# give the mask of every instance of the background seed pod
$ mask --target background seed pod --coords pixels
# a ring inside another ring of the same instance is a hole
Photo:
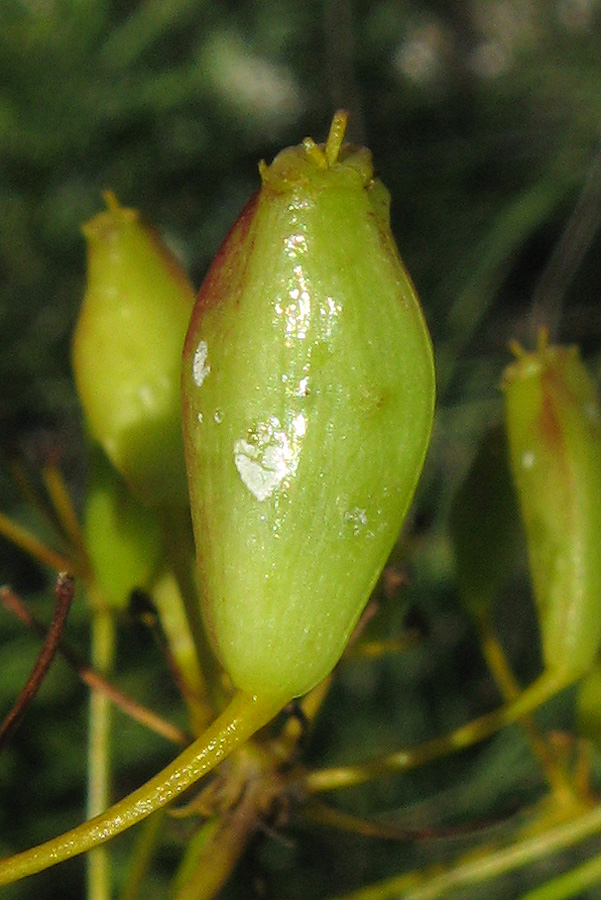
[[[586,671],[593,661],[601,641],[601,419],[596,389],[575,348],[547,346],[543,336],[538,351],[525,352],[516,346],[517,360],[506,369],[503,381],[511,466],[526,532],[533,590],[538,613],[545,666],[576,674]]]
[[[88,248],[88,283],[73,338],[73,364],[78,391],[90,431],[134,492],[146,504],[187,502],[181,434],[179,390],[182,346],[193,302],[193,290],[179,264],[153,231],[142,224],[134,210],[119,207],[112,195],[107,194],[108,209],[96,217],[83,228]]]

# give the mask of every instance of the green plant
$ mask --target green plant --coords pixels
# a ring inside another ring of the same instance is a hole
[[[90,243],[88,288],[74,337],[74,372],[91,430],[135,494],[162,520],[167,569],[176,577],[188,618],[179,620],[183,635],[171,635],[170,653],[175,665],[188,632],[196,638],[197,666],[203,677],[196,685],[196,703],[210,702],[221,712],[168,767],[128,797],[62,836],[0,865],[0,881],[6,883],[96,847],[162,807],[228,757],[295,699],[322,684],[340,658],[394,541],[414,491],[429,440],[433,414],[434,382],[431,346],[415,293],[400,261],[389,228],[386,194],[373,176],[368,152],[343,145],[347,114],[338,113],[323,148],[309,139],[261,168],[264,186],[232,231],[201,289],[184,349],[183,387],[187,464],[201,580],[198,600],[185,553],[186,519],[173,466],[179,463],[174,388],[179,382],[182,323],[190,293],[174,262],[137,221],[109,195],[109,210],[83,229]],[[84,547],[75,520],[69,530],[82,553],[81,573],[87,581],[96,623],[111,623],[113,590],[106,597],[91,560],[128,550],[134,582],[141,552],[148,555],[153,572],[152,533],[140,535],[133,505],[108,494],[110,517],[88,517],[90,550]],[[244,752],[234,774],[235,794],[250,792],[250,781],[269,781],[281,763],[276,757],[248,765]],[[199,619],[199,609],[234,691],[221,677]],[[249,382],[250,357],[257,354],[258,383]],[[257,793],[262,807],[271,795],[270,785]],[[65,524],[73,517],[65,505],[56,511]],[[368,520],[357,530],[357,503]],[[183,890],[199,890],[196,872]],[[306,558],[312,558],[312,580],[307,577]],[[200,404],[195,395],[207,380]],[[273,495],[271,511],[263,502]]]
[[[285,806],[296,803],[314,820],[400,842],[420,832],[419,827],[364,821],[361,817],[323,807],[315,799],[325,790],[364,783],[394,772],[402,772],[469,745],[509,723],[522,719],[531,745],[552,788],[545,804],[530,811],[525,825],[518,820],[508,836],[473,835],[481,850],[477,856],[457,854],[439,873],[417,867],[407,874],[382,881],[353,895],[357,897],[410,897],[446,896],[453,887],[486,880],[560,848],[567,847],[599,831],[601,817],[586,779],[586,760],[579,745],[558,745],[526,715],[566,684],[566,679],[534,682],[534,690],[520,691],[496,640],[491,616],[478,615],[488,660],[509,705],[425,743],[375,758],[366,764],[317,767],[303,765],[298,756],[305,726],[299,720],[312,721],[323,704],[330,678],[306,697],[301,708],[237,751],[219,771],[219,777],[204,788],[197,799],[179,811],[190,820],[205,819],[188,842],[186,856],[173,886],[174,897],[212,897],[220,889],[260,820],[278,825],[285,820]],[[275,703],[249,705],[247,696],[204,734],[167,770],[112,811],[120,818],[119,827],[128,825],[148,811],[148,803],[167,801],[208,768],[216,754],[224,753],[266,721],[300,688],[285,670],[281,684],[278,679],[285,648],[278,644],[271,679],[275,688]],[[189,612],[168,639],[172,650],[181,638],[202,653],[189,595],[195,591],[185,539],[186,526],[160,511],[167,576],[176,575],[176,584],[166,588],[163,580],[151,572],[148,580],[157,579],[157,596],[171,595],[163,610],[173,605]],[[56,477],[49,481],[54,516],[70,550],[61,560],[93,583],[83,542]],[[209,655],[209,664],[193,677],[197,703],[190,719],[195,735],[203,729],[208,707],[220,708],[230,688]],[[214,358],[205,355],[213,341],[212,322],[200,315],[188,347],[188,378],[202,340],[208,344],[196,358],[196,371],[202,384],[189,385],[189,390],[209,388],[206,369]],[[370,641],[372,625],[365,621],[346,658],[391,650],[384,641]],[[550,885],[540,891],[580,890],[595,877],[595,865],[572,868],[570,884]],[[62,843],[52,845],[63,856],[83,847],[74,843],[85,834],[90,846],[102,835],[85,826]],[[223,643],[231,633],[226,630],[217,635],[217,649],[236,684],[246,689],[245,676],[236,675]],[[139,850],[140,869],[161,822],[155,817]],[[231,396],[226,392],[224,399],[209,397],[207,409],[192,409],[197,419]],[[269,665],[268,648],[259,646],[261,670]],[[500,586],[496,581],[486,602],[492,607]],[[224,722],[241,729],[238,734],[223,733]],[[207,754],[201,752],[208,739],[218,742]],[[351,616],[356,619],[361,603],[354,599]],[[221,476],[225,492],[235,483]],[[205,576],[206,587],[215,590],[215,580]],[[326,660],[318,675],[325,675],[331,664]],[[232,539],[229,529],[219,524],[223,536]],[[300,666],[296,660],[291,668],[295,680]],[[467,823],[473,824],[474,811],[466,812]],[[91,877],[91,890],[97,889],[99,878]],[[168,539],[175,534],[183,537],[175,545]],[[181,675],[183,657],[174,660]],[[578,604],[578,587],[570,600]],[[133,895],[135,880],[125,889]],[[12,874],[18,873],[18,863],[13,863]],[[25,865],[34,865],[30,854]],[[365,579],[371,587],[373,574]],[[391,649],[399,651],[398,639]],[[158,511],[146,510],[150,518]],[[555,634],[562,632],[555,622]]]
[[[598,652],[601,639],[601,620],[598,615],[601,592],[601,557],[598,552],[601,529],[601,416],[596,387],[578,356],[577,348],[548,347],[543,333],[537,352],[526,353],[516,346],[517,361],[506,369],[503,386],[505,394],[510,458],[526,531],[535,600],[538,612],[544,661],[547,669],[565,671],[567,678],[571,679],[589,671]]]

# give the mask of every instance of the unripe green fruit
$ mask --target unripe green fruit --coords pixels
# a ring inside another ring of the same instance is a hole
[[[178,263],[152,230],[142,224],[134,210],[119,207],[112,194],[106,193],[108,208],[83,227],[88,249],[88,284],[73,340],[73,364],[77,388],[90,431],[133,491],[147,504],[188,502],[181,434],[180,384],[182,347],[194,301],[194,291]]]
[[[204,618],[219,657],[237,688],[260,696],[279,695],[287,699],[303,694],[328,675],[338,660],[397,537],[421,471],[431,432],[435,388],[431,343],[415,291],[399,257],[389,226],[387,191],[373,176],[370,151],[341,144],[347,117],[338,114],[325,147],[308,140],[279,154],[271,166],[261,165],[262,186],[243,211],[218,254],[199,293],[185,344],[183,371],[184,435]]]
[[[533,592],[538,614],[545,666],[550,669],[561,669],[577,676],[589,668],[601,643],[601,414],[596,389],[574,347],[547,346],[544,337],[536,352],[525,352],[516,345],[517,360],[506,369],[503,384],[511,465],[526,533]]]
[[[85,514],[85,542],[92,562],[95,585],[100,591],[102,601],[116,609],[124,609],[132,591],[136,588],[148,589],[156,576],[163,559],[160,527],[150,512],[129,490],[120,476],[98,446],[92,448]]]

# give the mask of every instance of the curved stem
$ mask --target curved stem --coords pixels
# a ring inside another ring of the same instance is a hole
[[[575,803],[574,789],[566,773],[532,715],[524,715],[520,722],[528,738],[533,753],[541,766],[557,801],[565,805]],[[479,631],[482,649],[485,659],[506,704],[516,702],[520,695],[520,687],[516,681],[503,649],[492,630],[484,623],[480,623]]]
[[[0,513],[0,534],[4,537],[41,562],[58,571],[68,570],[77,575],[81,574],[67,554],[49,547],[23,527],[2,513]]]
[[[520,900],[566,900],[581,897],[588,888],[598,886],[601,879],[601,855],[597,855],[592,859],[564,874],[529,892],[523,896]]]
[[[49,841],[0,862],[0,886],[8,884],[99,846],[169,803],[221,762],[239,746],[270,721],[286,703],[287,698],[261,697],[238,693],[232,699],[229,705],[201,736],[159,773],[139,788],[112,806],[104,813]]]
[[[74,584],[72,576],[63,571],[58,577],[55,589],[56,601],[54,615],[43,644],[36,661],[23,689],[13,707],[0,726],[0,748],[13,733],[27,709],[35,697],[45,677],[56,654],[60,641],[61,636],[74,595]],[[0,591],[2,602],[7,606],[11,598],[11,592],[3,587]]]
[[[49,464],[42,469],[42,479],[47,490],[63,534],[74,553],[77,566],[85,577],[90,577],[90,563],[83,533],[67,487],[60,471],[56,466]]]
[[[79,677],[92,691],[104,694],[113,705],[135,721],[162,736],[166,739],[183,747],[189,744],[190,738],[184,731],[123,693],[87,665],[85,660],[62,642],[58,645],[57,652]],[[5,586],[0,588],[0,604],[32,632],[44,638],[47,630],[29,611],[20,597],[9,588]]]
[[[371,779],[384,776],[388,773],[413,768],[472,745],[488,737],[501,728],[514,723],[540,706],[570,683],[564,672],[551,672],[542,676],[513,702],[478,718],[445,735],[437,737],[415,747],[402,750],[381,758],[363,763],[317,770],[308,773],[303,780],[304,789],[313,792],[336,789],[364,782]]]

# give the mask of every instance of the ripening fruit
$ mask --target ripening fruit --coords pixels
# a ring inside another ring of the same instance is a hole
[[[506,370],[503,382],[511,466],[525,527],[533,591],[539,619],[544,661],[548,669],[561,669],[575,676],[589,669],[601,642],[601,412],[595,387],[574,347],[548,346],[543,335],[538,350],[529,353],[515,346],[517,358]]]
[[[77,388],[90,431],[131,488],[145,504],[187,503],[187,492],[181,433],[180,384],[182,347],[194,301],[194,291],[178,263],[153,231],[141,223],[135,210],[120,207],[113,195],[105,194],[108,208],[83,227],[88,253],[88,279],[86,292],[73,339],[73,364]]]
[[[336,115],[326,144],[317,146],[311,139],[281,152],[270,166],[260,165],[262,188],[248,203],[219,252],[200,291],[186,340],[183,367],[184,435],[204,618],[218,655],[237,688],[252,694],[290,698],[304,693],[329,674],[341,654],[398,535],[421,470],[431,432],[435,387],[431,343],[416,294],[400,259],[389,226],[387,190],[373,176],[370,151],[342,144],[347,116]]]

